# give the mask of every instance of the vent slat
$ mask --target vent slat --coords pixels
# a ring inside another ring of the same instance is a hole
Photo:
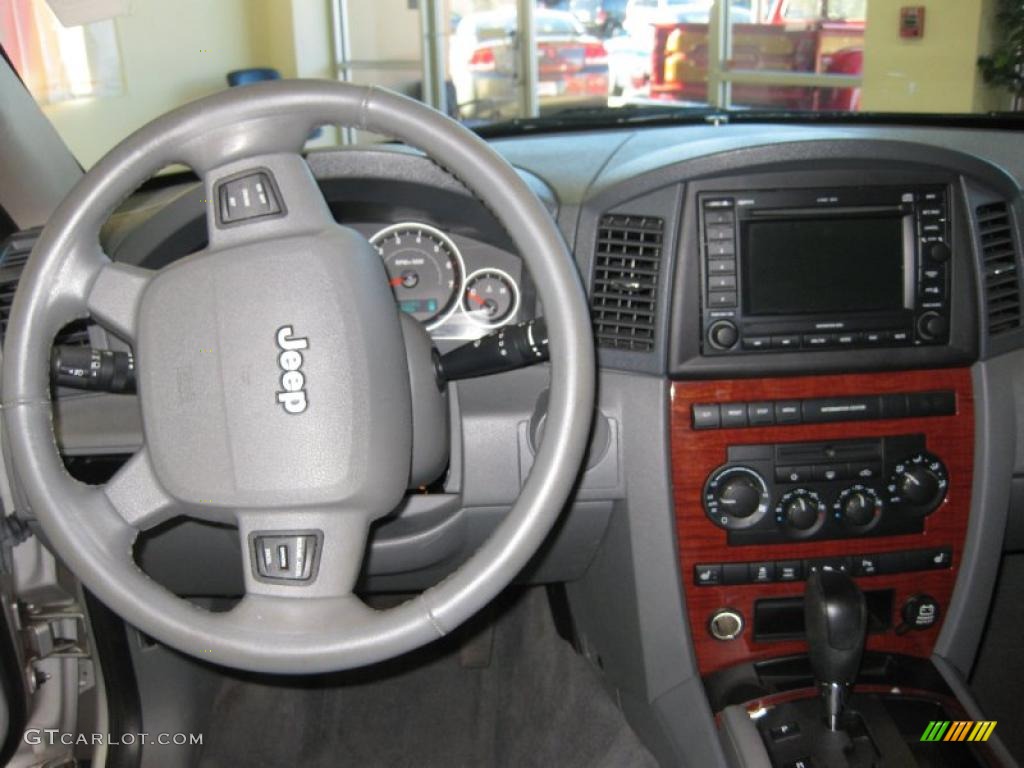
[[[0,339],[6,336],[10,312],[20,275],[39,236],[42,228],[34,228],[12,234],[0,244]],[[63,329],[57,336],[54,343],[64,345],[85,346],[89,345],[88,322],[83,320],[74,322]]]
[[[595,253],[594,278],[591,294],[592,319],[597,346],[634,351],[653,351],[655,338],[657,288],[661,262],[664,222],[662,218],[614,214],[607,214],[600,219]]]
[[[1021,327],[1021,296],[1017,263],[1017,249],[1009,210],[1005,202],[980,205],[975,212],[985,273],[986,312],[989,336],[995,336]]]

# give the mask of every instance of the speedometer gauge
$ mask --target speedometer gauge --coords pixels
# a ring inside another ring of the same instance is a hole
[[[465,271],[461,254],[449,237],[434,227],[414,222],[394,224],[378,232],[370,238],[384,262],[392,290],[400,309],[420,321],[429,329],[439,326],[456,307],[461,293]]]

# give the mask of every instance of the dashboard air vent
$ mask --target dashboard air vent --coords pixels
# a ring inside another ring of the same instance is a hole
[[[989,336],[994,336],[1021,327],[1021,299],[1016,249],[1013,234],[1012,222],[1007,205],[1003,201],[980,206],[975,210],[983,260],[985,294]]]
[[[15,232],[0,244],[0,338],[5,337],[12,304],[21,273],[41,231],[41,227]],[[83,320],[74,322],[61,331],[55,343],[67,345],[89,345],[88,322]]]
[[[594,278],[591,299],[593,325],[597,346],[636,351],[651,351],[654,347],[657,289],[661,263],[664,222],[662,218],[614,214],[608,214],[600,219],[596,248]]]

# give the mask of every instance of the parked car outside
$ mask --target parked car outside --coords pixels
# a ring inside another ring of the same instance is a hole
[[[465,119],[501,119],[513,116],[519,111],[518,100],[517,17],[513,7],[471,14],[461,20],[452,41],[449,67],[458,98],[460,115]],[[608,101],[608,56],[604,44],[597,38],[587,34],[583,26],[571,13],[538,8],[535,15],[538,68],[537,93],[542,113],[572,106],[602,105]]]
[[[571,0],[569,9],[584,26],[588,32],[602,38],[609,38],[622,28],[625,17],[628,0]]]

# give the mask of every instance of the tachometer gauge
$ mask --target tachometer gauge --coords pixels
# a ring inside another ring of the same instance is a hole
[[[476,271],[467,277],[463,292],[462,305],[463,311],[480,326],[491,328],[499,326],[513,317],[518,309],[520,299],[518,286],[513,278],[501,269],[487,268]]]
[[[408,222],[390,226],[374,234],[370,239],[383,259],[393,292],[400,309],[423,323],[428,330],[441,324],[456,307],[463,283],[464,266],[461,254],[450,238],[436,228],[423,224]]]

